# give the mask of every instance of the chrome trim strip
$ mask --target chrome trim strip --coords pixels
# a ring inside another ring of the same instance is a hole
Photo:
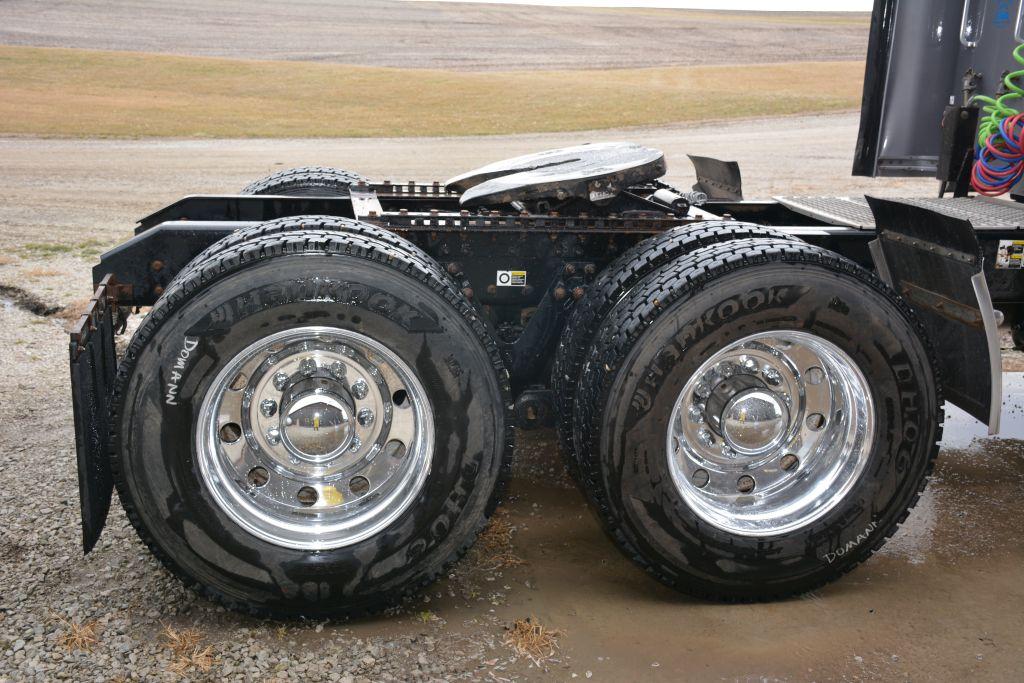
[[[981,314],[987,341],[990,365],[991,389],[991,404],[988,424],[990,436],[999,433],[1002,397],[1002,374],[998,327],[995,313],[984,273],[983,269],[974,275],[971,280],[978,303],[978,308]]]
[[[869,242],[868,247],[878,275],[889,287],[894,287],[893,279],[884,255],[880,237]]]

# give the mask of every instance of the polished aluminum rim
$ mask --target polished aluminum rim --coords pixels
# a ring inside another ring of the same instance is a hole
[[[270,543],[295,549],[329,549],[349,545],[381,532],[411,505],[428,476],[433,448],[433,414],[422,385],[408,365],[384,345],[361,334],[337,328],[308,326],[276,333],[254,343],[231,359],[215,378],[200,408],[196,437],[196,452],[202,479],[219,507],[248,532]]]
[[[765,536],[788,533],[812,523],[834,508],[849,492],[868,461],[875,428],[874,406],[866,379],[849,355],[832,343],[816,335],[798,331],[778,331],[747,336],[712,355],[685,384],[674,405],[667,437],[667,455],[674,485],[686,503],[704,521],[726,531],[745,536]]]

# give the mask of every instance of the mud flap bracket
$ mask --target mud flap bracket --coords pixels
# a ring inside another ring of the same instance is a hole
[[[102,279],[90,301],[70,333],[70,369],[71,379],[84,553],[90,552],[99,538],[109,511],[113,489],[109,450],[110,442],[110,394],[116,371],[115,332],[115,318],[118,314],[117,303],[117,284],[111,274]]]
[[[896,200],[867,197],[877,225],[878,238],[870,243],[869,248],[879,276],[898,292],[915,309],[935,348],[939,365],[938,371],[946,399],[989,426],[989,434],[998,433],[1002,398],[1001,360],[998,331],[998,313],[994,310],[984,273],[982,251],[973,227],[969,221]]]

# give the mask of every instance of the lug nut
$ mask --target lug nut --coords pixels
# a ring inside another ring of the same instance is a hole
[[[355,398],[360,400],[365,398],[368,393],[368,385],[362,378],[358,378],[351,386],[351,391]]]
[[[565,274],[570,275],[575,274],[577,269],[575,265],[571,263],[565,265],[564,270]]]
[[[361,426],[366,427],[370,426],[374,420],[374,414],[372,410],[368,408],[363,408],[358,412],[357,419]]]
[[[277,403],[271,399],[263,399],[260,404],[260,411],[263,416],[267,417],[271,417],[277,412]]]
[[[701,443],[705,446],[709,447],[713,445],[715,441],[713,434],[707,429],[701,429],[698,433],[698,438]]]
[[[287,385],[289,380],[289,376],[282,372],[274,374],[273,383],[275,387],[278,391],[283,391]]]
[[[307,376],[311,376],[315,374],[317,370],[317,366],[316,361],[312,358],[307,358],[300,361],[299,369],[301,373]]]
[[[699,398],[703,399],[707,398],[710,394],[710,385],[706,380],[702,379],[697,385],[694,390],[694,394]]]
[[[349,449],[351,452],[355,452],[361,447],[362,443],[361,439],[356,435],[354,435],[351,442]]]
[[[345,364],[340,361],[336,361],[331,364],[329,370],[333,376],[339,379],[343,379],[346,374],[346,368]]]
[[[553,290],[553,298],[557,301],[561,301],[565,299],[567,295],[567,291],[565,287],[559,286]]]
[[[770,385],[777,386],[781,383],[782,379],[781,373],[775,368],[769,365],[765,365],[762,372],[765,379]]]
[[[756,373],[758,368],[758,364],[753,358],[747,358],[742,361],[742,366],[743,370],[749,373]]]
[[[272,445],[276,445],[280,443],[280,430],[276,428],[272,428],[267,431],[266,436],[268,442]]]
[[[692,422],[697,423],[702,422],[704,418],[704,414],[703,407],[698,404],[694,404],[690,406],[688,413],[690,418]]]
[[[733,363],[729,362],[723,362],[718,369],[719,373],[723,378],[727,378],[732,377],[735,373],[736,367]]]

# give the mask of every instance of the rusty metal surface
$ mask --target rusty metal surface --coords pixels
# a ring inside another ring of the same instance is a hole
[[[484,232],[569,233],[575,232],[612,233],[658,233],[675,226],[696,222],[696,219],[686,219],[654,213],[647,215],[623,217],[615,215],[599,216],[575,215],[571,216],[524,214],[516,215],[504,214],[496,211],[484,214],[465,212],[456,213],[436,211],[416,212],[402,210],[382,216],[371,216],[362,220],[385,227],[396,232],[463,232],[467,231]]]
[[[462,191],[460,203],[465,206],[493,205],[550,198],[558,199],[581,198],[595,203],[610,199],[629,186],[650,181],[663,176],[667,169],[662,151],[631,143],[609,142],[589,144],[551,150],[500,161],[452,178],[445,185],[450,189]]]
[[[76,360],[84,350],[94,332],[101,328],[105,316],[112,315],[124,286],[120,285],[111,273],[101,279],[93,295],[72,327],[69,334],[71,343],[70,349],[72,361]]]

